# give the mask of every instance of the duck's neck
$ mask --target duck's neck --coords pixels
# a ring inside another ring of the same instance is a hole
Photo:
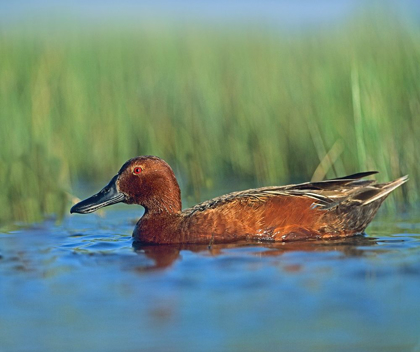
[[[180,188],[173,173],[170,175],[166,175],[154,180],[153,185],[153,192],[142,204],[145,209],[145,215],[149,216],[157,214],[175,214],[180,213],[182,209],[181,196]]]

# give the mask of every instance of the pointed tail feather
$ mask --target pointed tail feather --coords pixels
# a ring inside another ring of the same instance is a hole
[[[362,201],[362,205],[366,205],[371,203],[379,199],[387,196],[395,189],[403,184],[408,181],[408,174],[394,181],[387,183],[380,184],[376,185],[377,187],[370,189],[365,192],[361,193],[357,195],[356,199]]]

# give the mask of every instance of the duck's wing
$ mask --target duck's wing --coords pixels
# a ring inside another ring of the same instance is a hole
[[[378,172],[367,172],[352,175],[341,178],[298,185],[288,190],[290,194],[310,197],[319,200],[314,206],[324,209],[330,209],[340,204],[345,205],[358,203],[360,205],[367,205],[379,199],[384,200],[389,193],[407,181],[408,177],[404,176],[394,181],[385,183],[378,183],[372,180],[360,180],[360,178],[368,176]]]
[[[266,187],[231,193],[204,202],[183,211],[183,214],[188,216],[198,212],[213,209],[223,204],[230,202],[243,202],[243,201],[255,203],[264,202],[273,197],[290,196],[312,198],[314,201],[311,206],[327,210],[345,202],[356,202],[362,204],[368,204],[380,198],[384,198],[393,190],[402,184],[407,181],[407,175],[392,182],[379,184],[372,180],[362,180],[360,179],[377,173],[377,170],[349,175],[344,177],[315,182],[309,182],[284,186]]]

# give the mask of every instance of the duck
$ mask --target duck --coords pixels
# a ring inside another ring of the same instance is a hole
[[[383,202],[391,192],[408,180],[407,175],[385,184],[363,178],[376,174],[377,171],[362,172],[343,177],[315,182],[257,188],[230,193],[201,203],[189,208],[182,210],[181,191],[173,170],[163,159],[155,156],[138,156],[127,161],[118,172],[102,190],[90,197],[72,206],[70,213],[88,214],[107,206],[118,203],[135,204],[144,207],[144,214],[137,222],[132,235],[135,241],[146,244],[201,244],[226,243],[242,241],[273,242],[286,242],[302,240],[335,239],[363,234]]]

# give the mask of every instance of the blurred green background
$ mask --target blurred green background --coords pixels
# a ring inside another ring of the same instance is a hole
[[[380,171],[377,179],[384,182],[409,173],[410,180],[387,204],[394,208],[412,206],[419,202],[420,78],[420,29],[416,20],[410,20],[390,6],[360,6],[331,21],[320,20],[283,24],[282,19],[267,21],[247,17],[239,19],[213,15],[204,20],[193,15],[170,21],[132,14],[127,21],[123,16],[96,21],[58,10],[51,16],[36,15],[10,19],[3,15],[0,30],[0,208],[0,223],[38,221],[48,214],[61,215],[68,211],[77,188],[94,184],[92,191],[104,186],[126,160],[137,155],[150,154],[161,156],[171,164],[180,180],[184,197],[192,203],[203,199],[203,192],[218,195],[223,191],[240,189],[239,184],[255,186],[282,184],[343,175],[372,169]]]

